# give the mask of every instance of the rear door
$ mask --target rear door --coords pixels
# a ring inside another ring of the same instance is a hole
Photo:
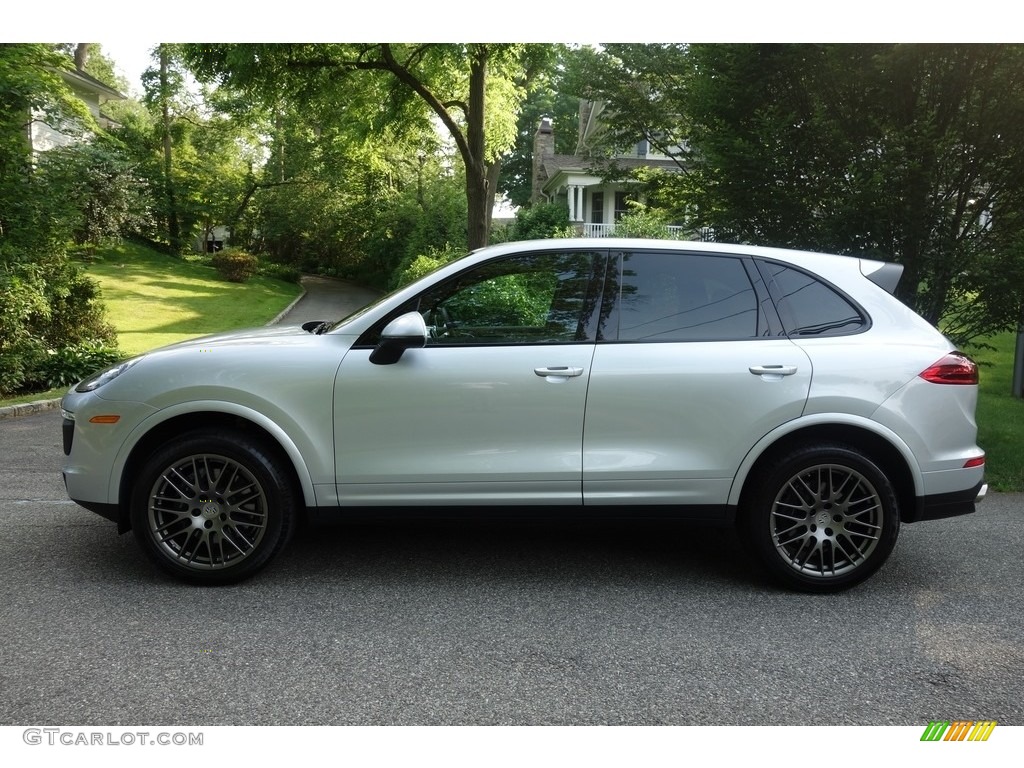
[[[616,253],[611,263],[589,390],[584,435],[583,482],[584,504],[688,504],[698,508],[725,505],[733,477],[747,452],[766,433],[801,414],[808,395],[812,370],[807,355],[784,336],[761,278],[751,261],[740,256],[652,250]]]

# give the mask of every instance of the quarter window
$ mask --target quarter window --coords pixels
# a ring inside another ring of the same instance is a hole
[[[698,341],[752,338],[758,336],[759,318],[755,291],[741,259],[675,252],[639,252],[622,254],[618,288],[619,302],[602,325],[602,337],[613,338],[616,326],[620,341]]]
[[[868,323],[861,311],[833,288],[805,272],[789,266],[772,262],[760,262],[773,294],[786,332],[789,336],[825,336],[855,333],[864,329]]]

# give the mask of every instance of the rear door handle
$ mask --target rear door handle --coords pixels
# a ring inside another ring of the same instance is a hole
[[[749,367],[750,373],[760,376],[766,376],[779,377],[792,375],[796,373],[798,369],[797,366],[787,365],[762,365],[758,366],[753,366]]]
[[[552,367],[547,367],[535,368],[534,371],[537,376],[545,378],[551,377],[568,378],[581,376],[583,372],[583,368],[562,366],[556,366]]]

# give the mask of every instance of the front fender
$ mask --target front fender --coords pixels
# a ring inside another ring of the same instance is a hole
[[[198,413],[216,413],[242,418],[258,426],[270,435],[287,455],[293,466],[307,507],[316,506],[315,484],[302,452],[293,436],[273,420],[255,409],[235,403],[216,400],[200,400],[179,403],[162,409],[148,416],[136,426],[123,442],[113,463],[109,481],[108,497],[115,500],[119,497],[123,474],[129,459],[139,442],[154,429],[175,418],[182,416],[194,416]],[[307,443],[310,437],[304,436]]]

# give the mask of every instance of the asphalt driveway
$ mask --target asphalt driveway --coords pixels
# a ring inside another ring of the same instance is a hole
[[[807,596],[766,587],[728,530],[678,525],[380,523],[306,529],[271,567],[249,582],[226,588],[193,588],[156,573],[129,535],[118,538],[113,525],[67,501],[58,472],[61,459],[59,413],[52,411],[0,423],[0,725],[424,724],[745,724],[918,725],[937,719],[996,719],[1001,725],[1024,724],[1024,622],[1022,618],[1024,523],[1021,495],[991,495],[975,516],[904,527],[895,553],[879,575],[852,591],[834,596]]]

